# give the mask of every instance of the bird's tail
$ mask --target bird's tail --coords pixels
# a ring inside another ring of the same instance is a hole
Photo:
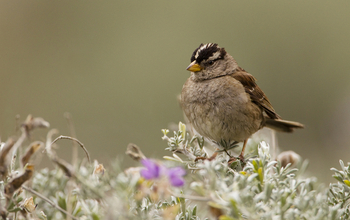
[[[292,131],[296,128],[304,128],[304,125],[298,122],[290,121],[279,119],[266,119],[266,126],[277,131],[288,132],[294,132]]]

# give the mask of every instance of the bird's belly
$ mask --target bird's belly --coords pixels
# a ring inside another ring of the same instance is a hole
[[[183,105],[185,114],[196,131],[203,136],[217,142],[224,140],[227,142],[236,141],[241,142],[248,138],[257,131],[262,128],[263,121],[263,117],[261,109],[253,103],[244,91],[244,88],[241,90],[236,87],[234,91],[228,91],[224,94],[217,94],[215,90],[208,90],[205,92],[199,93],[195,95],[191,94],[191,97],[198,97],[195,99],[189,100],[185,98]],[[195,91],[202,91],[198,89]]]
[[[195,118],[191,123],[199,134],[217,142],[219,142],[224,139],[226,142],[235,141],[241,142],[250,137],[250,136],[261,128],[262,119],[254,117],[250,117],[242,111],[236,111],[230,107],[228,105],[224,112],[216,107],[208,108],[203,108],[200,106],[198,106],[194,109],[192,118]]]

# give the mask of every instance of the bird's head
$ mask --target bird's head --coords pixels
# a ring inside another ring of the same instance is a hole
[[[192,76],[194,80],[199,81],[213,78],[233,73],[238,66],[235,60],[226,52],[224,48],[220,48],[217,44],[213,43],[206,44],[201,44],[193,53],[191,59],[191,64],[187,68],[187,70],[192,72]]]

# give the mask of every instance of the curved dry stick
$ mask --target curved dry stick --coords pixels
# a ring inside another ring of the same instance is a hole
[[[77,142],[84,151],[86,155],[89,162],[91,162],[89,153],[88,152],[84,146],[83,143],[82,143],[77,139],[72,137],[66,136],[62,136],[62,135],[58,137],[50,144],[52,145],[56,142],[61,139],[66,139],[71,140]]]
[[[67,121],[69,130],[70,130],[70,136],[74,138],[76,138],[76,134],[75,129],[72,118],[72,116],[69,112],[65,112],[64,115]],[[76,142],[73,142],[72,157],[72,164],[75,168],[77,165],[78,151],[78,147]]]

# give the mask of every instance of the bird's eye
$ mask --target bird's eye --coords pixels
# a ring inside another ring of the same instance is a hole
[[[209,60],[208,63],[210,65],[211,65],[215,62],[213,60]]]

